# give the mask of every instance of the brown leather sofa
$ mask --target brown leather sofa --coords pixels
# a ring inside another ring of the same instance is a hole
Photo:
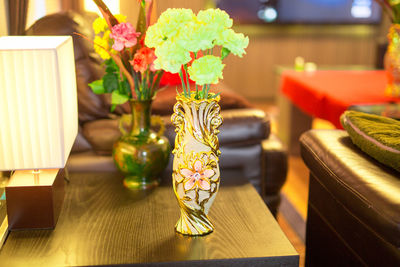
[[[76,32],[93,39],[91,24],[94,18],[94,14],[90,13],[79,14],[71,11],[46,16],[35,22],[27,31],[27,35],[72,35],[74,42],[78,95],[79,123],[79,133],[67,166],[70,172],[77,171],[105,171],[116,170],[110,155],[113,142],[121,135],[117,127],[119,115],[130,112],[129,104],[117,107],[114,113],[110,113],[110,101],[109,96],[101,95],[95,95],[86,84],[101,77],[104,71],[99,58],[94,52],[91,43],[72,33]],[[270,124],[269,119],[263,111],[254,109],[252,105],[242,97],[226,88],[222,85],[218,85],[218,89],[221,93],[221,105],[224,122],[220,129],[219,139],[222,155],[220,159],[221,174],[227,173],[244,176],[252,183],[264,198],[271,211],[275,214],[280,200],[279,192],[286,178],[287,168],[287,155],[279,140],[275,138],[268,138],[270,134]],[[170,116],[173,112],[173,106],[175,102],[176,86],[169,86],[158,93],[153,102],[152,112],[162,116],[166,124],[166,135],[173,146],[175,135],[174,128],[170,121]],[[171,163],[165,175],[171,174]]]
[[[400,266],[400,173],[381,164],[363,152],[353,144],[346,132],[341,130],[312,130],[302,135],[300,139],[302,158],[310,170],[309,197],[306,236],[306,266]]]

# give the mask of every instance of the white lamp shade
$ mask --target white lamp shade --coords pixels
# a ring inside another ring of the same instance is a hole
[[[78,130],[77,95],[73,44],[71,36],[7,36],[0,38],[0,170],[55,168],[64,168]]]

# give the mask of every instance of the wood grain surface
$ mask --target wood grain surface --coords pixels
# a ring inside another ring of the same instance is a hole
[[[255,266],[268,264],[298,266],[298,255],[283,233],[254,188],[246,182],[232,183],[222,183],[220,190],[210,212],[210,217],[215,226],[215,231],[207,236],[199,237],[188,237],[175,233],[174,226],[179,217],[179,209],[172,188],[168,183],[148,192],[139,192],[129,191],[122,186],[122,178],[118,173],[74,173],[66,187],[66,194],[63,208],[55,230],[12,231],[0,252],[0,265],[5,266],[25,265],[38,266],[104,265],[134,263],[172,263],[176,265],[202,265],[204,260],[220,265],[241,266],[248,264]]]

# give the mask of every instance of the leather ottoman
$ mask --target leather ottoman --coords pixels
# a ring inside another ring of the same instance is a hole
[[[351,142],[350,138],[344,130],[312,130],[303,134],[300,139],[302,158],[310,170],[309,198],[306,237],[306,266],[400,266],[400,173],[381,164],[363,152]]]

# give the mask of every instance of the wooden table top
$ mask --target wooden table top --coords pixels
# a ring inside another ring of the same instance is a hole
[[[209,215],[215,227],[215,231],[207,236],[199,237],[188,237],[175,233],[174,226],[179,217],[179,208],[171,185],[162,185],[150,192],[135,192],[125,189],[122,185],[122,177],[115,173],[73,173],[69,184],[66,185],[66,195],[58,223],[54,230],[12,231],[0,252],[0,263],[5,266],[26,265],[35,266],[40,265],[45,266],[104,265],[134,263],[171,263],[175,266],[191,265],[200,266],[204,264],[204,260],[209,260],[206,264],[219,264],[233,266],[249,265],[253,266],[278,265],[298,266],[299,256],[285,236],[256,191],[248,182],[222,184]]]

